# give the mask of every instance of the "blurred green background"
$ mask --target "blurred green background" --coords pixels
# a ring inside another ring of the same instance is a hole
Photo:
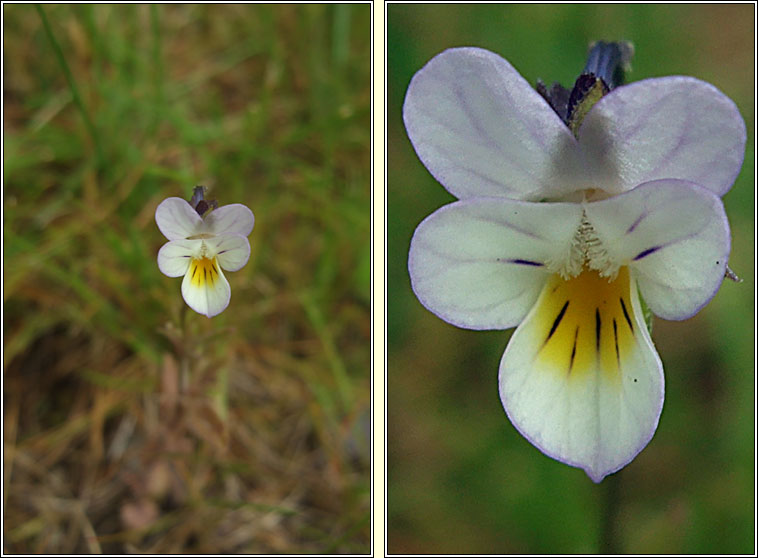
[[[42,15],[33,5],[4,5],[4,285],[4,551],[16,553],[368,553],[370,542],[370,5],[46,5]],[[256,214],[249,263],[240,272],[226,274],[233,292],[230,307],[212,321],[187,309],[180,293],[181,280],[161,275],[155,257],[165,240],[154,223],[154,209],[166,196],[190,197],[194,185],[205,184],[220,204],[244,203]]]
[[[754,5],[406,5],[390,4],[387,9],[388,76],[387,311],[388,345],[387,416],[388,548],[391,553],[591,553],[606,550],[634,553],[754,553],[754,138]],[[657,433],[647,448],[625,469],[596,486],[582,471],[545,457],[516,432],[505,415],[498,396],[497,372],[510,332],[478,332],[455,328],[424,309],[412,294],[406,266],[411,235],[423,218],[453,199],[418,161],[404,129],[400,110],[410,78],[434,55],[452,46],[480,46],[507,58],[530,83],[558,81],[569,88],[585,63],[588,44],[597,39],[630,39],[636,48],[628,81],[675,74],[690,75],[714,84],[736,102],[749,128],[745,163],[735,186],[724,198],[734,237],[730,265],[744,280],[740,285],[726,281],[712,302],[694,318],[684,322],[655,321],[653,335],[666,370],[666,400]]]

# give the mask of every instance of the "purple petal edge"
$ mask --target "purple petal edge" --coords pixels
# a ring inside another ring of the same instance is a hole
[[[704,301],[691,312],[685,314],[674,316],[675,315],[663,316],[658,313],[650,306],[650,310],[658,317],[671,321],[681,321],[689,319],[701,311],[715,296],[722,284],[725,275],[731,249],[731,234],[728,219],[720,196],[711,190],[700,185],[686,180],[672,179],[660,179],[640,184],[637,188],[647,184],[652,184],[658,182],[669,182],[674,181],[686,184],[690,188],[695,191],[701,193],[710,198],[715,207],[721,211],[717,211],[718,217],[725,232],[724,239],[725,243],[723,247],[723,257],[719,260],[718,265],[721,270],[720,278],[715,284],[711,292],[704,300]],[[645,281],[644,276],[639,275],[632,265],[630,267],[630,272],[639,286],[640,280]],[[638,255],[635,260],[645,257]],[[645,256],[650,254],[645,254],[647,250],[642,252]]]

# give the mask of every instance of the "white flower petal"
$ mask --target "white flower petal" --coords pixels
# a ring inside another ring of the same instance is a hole
[[[203,228],[203,220],[186,200],[176,197],[172,197],[165,200],[157,207],[155,217],[157,225],[166,238],[170,240],[175,240],[187,238],[201,232]]]
[[[206,231],[217,236],[226,235],[236,235],[247,237],[252,232],[254,224],[254,216],[251,210],[247,207],[241,204],[231,204],[212,210],[205,218]]]
[[[639,285],[644,299],[654,314],[666,319],[679,320],[691,317],[712,298],[722,282],[730,250],[730,236],[727,218],[720,198],[707,189],[680,180],[660,180],[644,184],[624,194],[586,205],[585,211],[610,257],[621,265],[629,265]]]
[[[158,256],[158,265],[161,272],[170,277],[177,277],[182,276],[187,272],[191,259],[198,256],[202,244],[202,240],[174,240],[163,245],[159,251]]]
[[[745,124],[735,104],[714,86],[693,78],[677,76],[644,80],[617,88],[600,100],[585,118],[579,133],[579,142],[585,153],[587,164],[595,167],[600,187],[612,193],[623,192],[649,180],[675,178],[693,181],[722,196],[731,187],[742,165],[746,138]]]
[[[414,292],[424,306],[444,320],[457,326],[474,329],[505,329],[517,325],[530,309],[549,274],[546,268],[551,260],[564,260],[570,251],[573,235],[580,222],[582,210],[579,204],[521,202],[502,198],[472,198],[445,206],[426,218],[417,228],[411,243],[409,258],[409,271]]]
[[[622,268],[615,282],[611,282],[588,270],[567,282],[554,275],[543,290],[536,305],[512,336],[501,362],[499,379],[501,400],[512,423],[527,439],[544,453],[565,463],[583,468],[595,483],[626,465],[646,446],[655,432],[663,404],[664,382],[662,366],[644,323],[635,284],[626,268]]]
[[[507,61],[492,52],[477,48],[455,48],[437,55],[415,74],[409,86],[403,108],[403,117],[408,134],[420,159],[435,178],[452,194],[461,199],[476,196],[502,196],[517,199],[537,200],[560,195],[576,189],[577,169],[577,144],[569,130],[547,103]]]
[[[215,255],[221,268],[228,271],[237,271],[243,267],[248,261],[250,254],[250,246],[247,238],[235,235],[224,235],[205,240],[210,252]]]
[[[195,311],[210,318],[222,312],[228,306],[231,295],[231,290],[229,284],[215,259],[199,258],[201,259],[193,259],[182,283],[182,294],[186,303]]]

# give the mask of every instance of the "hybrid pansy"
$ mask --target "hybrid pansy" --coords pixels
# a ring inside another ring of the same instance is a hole
[[[202,187],[197,187],[191,204],[182,198],[174,197],[166,199],[157,207],[155,217],[157,225],[169,242],[162,246],[158,254],[158,265],[161,272],[170,277],[184,277],[181,290],[185,302],[193,310],[210,318],[225,310],[231,298],[231,288],[222,271],[237,271],[247,263],[250,253],[250,247],[247,238],[255,225],[252,210],[241,204],[233,204],[215,208],[215,202],[209,203],[202,199]]]
[[[455,48],[437,55],[411,79],[402,116],[416,153],[433,176],[459,200],[435,211],[417,227],[411,243],[408,265],[413,291],[425,307],[450,324],[471,329],[515,329],[500,363],[499,390],[506,413],[517,430],[546,455],[583,469],[595,483],[629,463],[650,442],[658,423],[664,399],[664,371],[645,322],[642,299],[651,312],[665,319],[682,320],[693,316],[715,295],[724,277],[730,249],[730,230],[720,197],[730,189],[743,163],[746,127],[734,103],[714,87],[693,77],[658,77],[603,91],[578,122],[551,105],[502,57],[480,48]]]

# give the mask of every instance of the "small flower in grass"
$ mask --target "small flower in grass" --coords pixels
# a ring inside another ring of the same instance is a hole
[[[499,388],[504,409],[517,430],[546,455],[584,469],[595,483],[626,465],[649,443],[657,426],[664,399],[664,372],[645,323],[643,300],[654,315],[680,321],[694,315],[714,296],[725,275],[731,236],[720,196],[728,191],[742,166],[746,129],[735,104],[710,84],[688,77],[660,77],[613,88],[612,80],[585,70],[572,92],[556,86],[540,95],[500,56],[479,48],[456,48],[437,55],[411,79],[402,114],[411,142],[425,166],[458,200],[439,209],[418,225],[411,243],[408,266],[414,292],[423,305],[448,323],[471,329],[505,329],[517,326],[500,363]]]
[[[158,254],[158,265],[161,272],[170,277],[183,276],[182,293],[184,299],[190,308],[210,318],[222,312],[228,306],[232,291],[222,271],[237,271],[247,263],[250,253],[250,247],[247,238],[254,226],[254,216],[250,209],[240,204],[232,204],[216,208],[215,201],[209,203],[202,199],[202,187],[197,187],[191,203],[177,197],[167,198],[157,207],[155,216],[157,225],[169,242],[162,246]]]

